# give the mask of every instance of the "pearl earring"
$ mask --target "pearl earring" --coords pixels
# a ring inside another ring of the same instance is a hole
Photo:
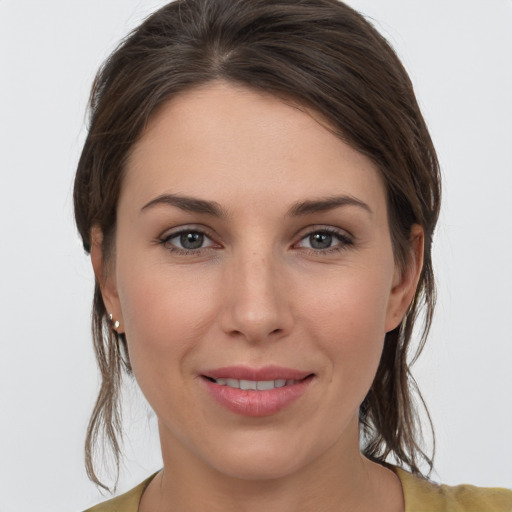
[[[111,324],[116,331],[119,328],[120,324],[118,320],[115,320],[114,322],[114,318],[112,313],[109,313],[108,317]]]

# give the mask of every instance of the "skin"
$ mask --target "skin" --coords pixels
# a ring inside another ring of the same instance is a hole
[[[421,268],[423,236],[420,226],[412,227],[410,264],[403,270],[396,268],[388,226],[385,188],[375,164],[333,135],[315,114],[273,96],[223,82],[214,82],[175,97],[156,113],[130,155],[118,205],[118,220],[113,261],[102,262],[101,230],[93,228],[92,262],[108,309],[120,323],[119,332],[126,333],[131,361],[137,381],[158,418],[164,467],[145,492],[139,509],[143,512],[192,510],[227,511],[399,511],[405,509],[400,482],[393,472],[364,458],[359,451],[358,410],[375,376],[386,332],[398,326],[413,296]],[[273,364],[315,373],[305,394],[279,413],[255,419],[230,412],[212,399],[199,376],[205,369],[243,364],[255,367]],[[217,203],[225,216],[186,211],[174,205],[160,203],[143,207],[163,194],[181,195]],[[341,195],[361,202],[297,215],[289,213],[300,202],[321,200]],[[180,250],[179,229],[206,233],[201,249]],[[321,248],[311,245],[328,229],[336,232]]]

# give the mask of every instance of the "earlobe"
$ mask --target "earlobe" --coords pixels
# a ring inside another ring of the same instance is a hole
[[[115,276],[113,266],[110,262],[106,262],[104,258],[103,241],[103,234],[99,226],[94,226],[91,230],[91,262],[93,267],[97,282],[100,288],[104,304],[108,313],[108,317],[113,327],[119,333],[123,332],[120,327],[123,323],[122,318],[122,314],[117,289]]]
[[[405,268],[403,269],[396,268],[390,297],[388,307],[386,322],[386,333],[394,329],[400,324],[408,309],[414,297],[423,266],[424,238],[424,231],[422,225],[414,224],[411,228],[409,241],[410,249]]]

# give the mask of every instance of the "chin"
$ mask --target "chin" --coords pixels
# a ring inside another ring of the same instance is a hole
[[[305,464],[292,453],[288,455],[276,450],[274,452],[264,456],[260,453],[256,459],[252,456],[248,456],[244,454],[234,454],[225,458],[221,461],[215,460],[214,469],[228,477],[233,478],[250,481],[265,481],[282,479],[298,471]]]
[[[284,433],[268,432],[259,431],[224,438],[227,442],[220,446],[218,442],[214,453],[210,453],[203,459],[211,468],[226,476],[251,481],[262,480],[260,481],[282,479],[299,471],[321,455],[329,446],[318,445],[318,440],[308,440]]]

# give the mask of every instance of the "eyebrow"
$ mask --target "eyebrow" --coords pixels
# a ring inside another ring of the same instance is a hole
[[[160,205],[166,205],[173,206],[185,211],[209,215],[216,217],[223,218],[227,216],[226,211],[217,203],[213,201],[208,201],[187,196],[172,194],[162,194],[152,200],[142,207],[141,211]]]
[[[350,206],[355,206],[361,208],[370,214],[374,214],[369,206],[361,200],[349,195],[342,195],[340,196],[333,196],[312,200],[308,200],[297,203],[290,209],[288,215],[297,216],[308,215],[314,213],[332,210],[339,207]]]
[[[159,205],[166,205],[176,207],[184,211],[208,215],[220,218],[224,218],[228,216],[227,212],[217,202],[204,200],[192,197],[174,194],[163,194],[150,201],[142,207],[141,212]],[[371,214],[373,213],[370,207],[362,201],[350,195],[343,195],[339,196],[332,196],[318,199],[301,201],[293,205],[287,213],[287,216],[303,216],[315,213],[327,211],[346,206],[355,206],[361,208]]]

